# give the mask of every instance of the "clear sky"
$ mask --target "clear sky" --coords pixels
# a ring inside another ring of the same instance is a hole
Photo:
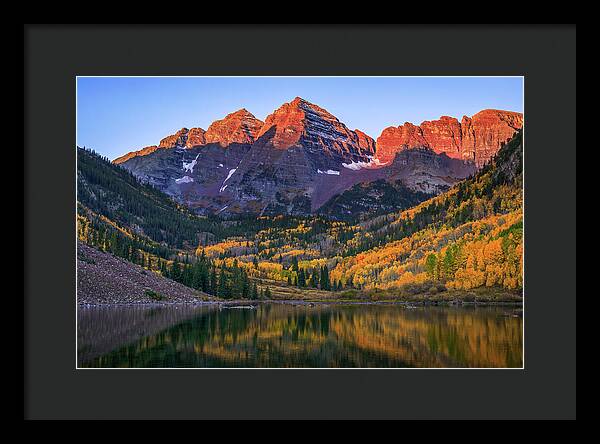
[[[130,151],[157,144],[164,137],[184,127],[201,127],[205,129],[214,121],[241,108],[245,108],[262,120],[282,104],[299,96],[326,109],[337,117],[351,129],[359,129],[376,139],[384,128],[410,122],[417,124],[446,115],[460,119],[464,114],[470,116],[485,108],[491,108],[523,112],[523,80],[518,77],[388,77],[384,78],[372,77],[264,77],[260,78],[244,77],[193,78],[161,77],[150,78],[130,77],[107,78],[97,77],[79,77],[77,81],[77,145],[91,148],[112,159]]]

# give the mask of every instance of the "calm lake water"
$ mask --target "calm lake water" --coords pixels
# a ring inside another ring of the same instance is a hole
[[[280,304],[260,304],[255,309],[223,308],[216,306],[133,306],[79,307],[78,312],[78,361],[80,367],[196,367],[328,367],[332,368],[361,367],[522,367],[523,325],[520,307],[423,307],[409,308],[399,305],[331,305],[299,306]]]

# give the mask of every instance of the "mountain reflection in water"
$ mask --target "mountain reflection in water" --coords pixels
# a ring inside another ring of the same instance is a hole
[[[360,367],[521,367],[523,326],[520,310],[513,307],[423,307],[409,308],[398,305],[317,305],[313,307],[278,304],[259,304],[256,309],[220,309],[216,306],[145,306],[79,307],[78,312],[78,367],[126,367],[133,368],[156,367],[252,367],[316,367],[335,368]]]

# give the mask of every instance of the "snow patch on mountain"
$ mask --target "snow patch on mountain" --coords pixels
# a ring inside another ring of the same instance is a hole
[[[318,174],[338,175],[340,175],[340,172],[338,171],[332,170],[322,171],[319,169],[317,170]]]
[[[198,156],[199,158],[200,153],[198,153],[198,154],[194,160],[191,161],[193,162],[187,163],[186,163],[184,159],[183,163],[183,167],[182,169],[191,173],[193,173],[193,169],[197,162]]]
[[[230,179],[232,175],[236,172],[237,168],[233,168],[232,170],[231,168],[227,176],[223,182],[219,192],[221,192],[225,190],[227,186],[225,183]],[[241,161],[240,162],[241,164]]]
[[[232,170],[231,168],[228,174],[223,183],[224,185],[230,177],[236,172],[237,168],[233,168]]]
[[[184,176],[184,177],[177,179],[175,179],[175,182],[178,184],[185,183],[189,183],[194,181],[193,178],[192,178],[188,176]]]
[[[342,166],[348,169],[352,170],[357,171],[364,168],[375,168],[383,166],[390,162],[380,162],[380,160],[371,156],[367,156],[370,160],[367,162],[360,161],[358,162],[351,161],[350,163],[342,163]]]

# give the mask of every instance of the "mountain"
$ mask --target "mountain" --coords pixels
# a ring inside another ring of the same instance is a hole
[[[227,146],[233,143],[246,144],[250,144],[255,141],[258,133],[263,126],[263,122],[258,119],[245,109],[241,109],[233,113],[229,114],[223,119],[213,122],[209,127],[205,135],[205,144],[210,143],[217,143],[223,146]]]
[[[361,174],[344,166],[370,164],[374,155],[374,141],[364,134],[349,129],[334,116],[325,110],[300,98],[296,98],[282,106],[266,118],[265,122],[247,155],[234,170],[230,170],[218,192],[230,199],[229,212],[257,212],[261,214],[310,214],[335,193],[337,188],[345,189],[361,180]]]
[[[305,147],[308,152],[325,154],[328,158],[336,158],[342,160],[366,161],[375,154],[375,146],[372,138],[357,130],[353,131],[349,129],[333,115],[324,109],[297,96],[293,101],[284,104],[267,118],[258,136],[266,136],[260,141],[275,148],[284,150],[297,146]],[[335,167],[340,166],[336,162]]]
[[[470,118],[464,115],[460,123],[455,117],[443,116],[438,120],[423,122],[418,126],[408,122],[397,127],[389,127],[384,130],[377,140],[377,155],[381,162],[391,161],[398,152],[407,149],[421,147],[427,147],[438,153],[443,153],[452,158],[473,161],[477,167],[481,167],[487,163],[499,149],[502,144],[511,139],[515,132],[523,126],[523,114],[514,112],[490,109],[486,109],[479,112]]]
[[[121,165],[137,177],[161,190],[200,213],[214,213],[227,204],[230,199],[220,196],[220,190],[230,171],[234,170],[247,154],[263,123],[246,110],[242,109],[212,123],[206,131],[200,128],[182,129],[176,133],[163,139],[156,149],[146,149],[126,155],[114,160],[115,164]]]
[[[376,141],[360,130],[352,130],[328,111],[297,96],[273,112],[262,122],[244,108],[212,123],[205,132],[202,128],[182,129],[153,146],[129,153],[114,160],[141,180],[158,188],[199,214],[215,214],[226,216],[243,214],[276,215],[280,214],[303,215],[313,214],[329,201],[358,184],[384,180],[394,186],[399,181],[414,193],[438,194],[475,172],[478,166],[483,166],[522,123],[522,114],[487,109],[459,123],[457,119],[446,117],[417,126],[407,123],[398,127],[387,128]],[[377,201],[367,204],[378,214]],[[342,208],[334,205],[328,208]]]

